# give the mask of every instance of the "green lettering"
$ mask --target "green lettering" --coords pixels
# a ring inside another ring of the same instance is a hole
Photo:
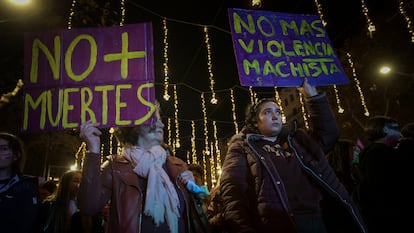
[[[59,78],[60,64],[60,52],[61,54],[60,46],[61,48],[60,42],[60,38],[57,36],[55,36],[54,41],[54,57],[48,49],[39,39],[35,39],[33,42],[32,49],[32,55],[30,77],[30,82],[33,83],[37,83],[38,79],[39,49],[41,49],[46,57],[49,63],[53,76],[54,80],[58,80]]]
[[[70,78],[75,81],[79,82],[85,79],[93,70],[96,64],[97,60],[97,45],[93,37],[89,35],[84,34],[80,34],[82,35],[77,36],[70,44],[65,55],[65,65],[66,71],[69,77]],[[72,54],[76,46],[81,40],[85,40],[89,42],[90,46],[90,53],[89,64],[86,70],[79,75],[74,74],[73,70],[72,69]]]

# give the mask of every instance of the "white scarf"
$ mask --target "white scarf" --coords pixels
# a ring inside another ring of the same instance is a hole
[[[146,192],[146,197],[144,211],[145,215],[152,216],[157,227],[161,223],[163,223],[165,218],[171,233],[178,233],[179,203],[179,199],[175,188],[168,175],[162,167],[166,160],[166,150],[160,146],[154,146],[147,150],[134,146],[132,147],[124,148],[122,151],[122,155],[134,165],[134,172],[141,177],[147,178],[148,182]]]

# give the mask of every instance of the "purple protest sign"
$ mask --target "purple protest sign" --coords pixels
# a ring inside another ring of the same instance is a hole
[[[24,97],[24,111],[22,131],[30,132],[60,130],[76,128],[83,122],[90,120],[100,123],[100,127],[104,128],[148,124],[153,121],[152,116],[155,109],[153,40],[151,23],[144,23],[121,26],[50,31],[38,33],[26,33],[25,38],[25,68],[23,93]]]
[[[341,65],[319,16],[313,15],[304,15],[230,8],[228,11],[234,49],[238,70],[240,82],[242,86],[261,86],[268,87],[272,86],[285,87],[296,87],[301,85],[305,76],[311,84],[317,86],[336,84],[345,84],[349,83],[348,79]]]

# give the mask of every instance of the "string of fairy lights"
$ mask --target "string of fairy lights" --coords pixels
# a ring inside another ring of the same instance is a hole
[[[414,35],[413,24],[412,20],[408,15],[405,9],[406,8],[405,4],[403,0],[399,0],[399,11],[400,13],[403,17],[407,25],[406,26],[411,36],[411,42],[413,42],[414,44]]]
[[[207,62],[210,92],[199,91],[201,96],[201,107],[203,116],[204,145],[201,160],[197,153],[196,140],[196,131],[195,120],[191,120],[191,152],[187,150],[186,159],[187,163],[197,163],[203,166],[204,171],[205,181],[210,180],[213,187],[217,181],[221,171],[221,152],[219,146],[219,139],[217,135],[217,121],[209,119],[207,115],[206,94],[211,95],[210,103],[216,105],[221,101],[217,98],[216,93],[212,59],[213,51],[209,35],[209,28],[219,29],[214,26],[201,25],[162,17],[163,29],[163,60],[163,99],[168,102],[170,98],[170,86],[173,86],[174,111],[174,119],[167,118],[167,143],[172,146],[173,153],[175,153],[176,148],[180,148],[180,127],[179,123],[182,119],[179,118],[179,105],[177,91],[177,84],[170,84],[169,77],[169,56],[168,52],[169,48],[168,37],[168,21],[172,21],[189,24],[196,26],[203,27],[205,47],[207,52]],[[364,110],[364,115],[368,117],[369,112],[365,102],[365,98],[358,79],[352,59],[351,54],[347,52],[348,64],[352,71],[353,80],[358,91],[360,100]],[[231,111],[234,129],[234,133],[239,133],[239,126],[237,116],[236,101],[234,91],[235,87],[228,89],[219,91],[229,91],[229,95],[231,102]],[[361,9],[362,13],[365,17],[369,36],[372,38],[375,31],[375,26],[369,15],[368,7],[363,0],[361,0]],[[414,34],[412,22],[406,13],[404,1],[400,0],[399,5],[400,14],[404,17],[408,30],[411,35],[411,42],[414,42]],[[314,0],[318,14],[324,26],[327,25],[322,4],[318,0]],[[77,0],[73,0],[70,9],[67,27],[69,30],[73,27],[72,22],[75,11]],[[302,114],[306,128],[309,128],[308,117],[304,104],[303,95],[299,93]],[[279,92],[276,86],[274,88],[274,96],[280,106],[284,123],[286,123],[286,118]],[[336,85],[333,85],[336,100],[338,107],[338,113],[343,113],[345,110],[341,105],[340,95]],[[257,94],[250,85],[248,89],[251,104],[257,103]],[[123,26],[125,22],[125,0],[121,0],[121,17],[119,25]],[[251,3],[253,8],[260,8],[262,4],[262,0],[252,0]],[[110,153],[113,153],[113,129],[110,129]],[[213,135],[213,139],[209,140],[209,126],[212,121]],[[119,153],[119,145],[117,145],[118,149],[117,153]],[[173,129],[175,132],[173,137]]]
[[[210,40],[208,32],[208,27],[206,26],[204,26],[205,38],[206,47],[207,51],[207,57],[208,63],[207,61],[209,77],[210,84],[210,88],[212,95],[210,102],[210,103],[215,104],[217,104],[218,100],[216,99],[216,95],[214,86],[215,84],[212,66],[212,57]]]
[[[361,0],[361,4],[362,12],[364,15],[365,16],[367,25],[368,33],[371,39],[373,36],[373,32],[375,32],[375,26],[372,21],[369,15],[369,11],[368,8],[365,3],[364,0]]]

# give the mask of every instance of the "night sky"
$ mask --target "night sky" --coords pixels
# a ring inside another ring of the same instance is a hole
[[[154,0],[148,1],[126,0],[125,24],[152,22],[154,34],[156,96],[161,102],[163,120],[166,124],[168,118],[174,119],[175,112],[172,98],[167,102],[162,100],[164,75],[163,70],[163,41],[162,18],[167,18],[169,41],[169,75],[171,84],[177,84],[177,90],[179,106],[178,111],[181,147],[178,151],[182,156],[190,149],[191,121],[195,121],[196,125],[198,147],[202,149],[204,141],[203,116],[200,97],[202,91],[206,93],[207,117],[209,121],[209,130],[212,134],[212,121],[216,120],[218,130],[217,135],[219,139],[226,140],[234,134],[234,130],[229,93],[231,88],[235,91],[239,126],[243,126],[244,110],[249,102],[248,88],[240,86],[236,66],[228,20],[227,9],[231,7],[251,9],[251,1],[221,0],[198,1],[184,0],[176,1]],[[349,85],[339,87],[345,112],[337,118],[342,131],[346,132],[363,124],[367,120],[360,103],[360,98],[354,86],[352,72],[347,62],[346,51],[351,53],[371,115],[385,114],[397,118],[401,125],[414,120],[413,97],[414,78],[410,79],[395,75],[389,80],[383,81],[376,71],[381,64],[386,63],[393,65],[394,69],[406,73],[414,73],[413,63],[414,59],[414,43],[410,42],[410,35],[405,22],[398,9],[398,1],[392,0],[365,1],[369,10],[369,15],[376,28],[372,38],[367,33],[366,19],[362,12],[360,0],[343,0],[341,1],[320,1],[328,33],[350,81]],[[38,7],[21,12],[11,7],[0,7],[0,49],[1,53],[0,64],[0,94],[7,93],[15,87],[17,80],[23,76],[23,32],[66,28],[71,1],[37,0]],[[314,0],[267,1],[263,0],[260,10],[279,12],[307,14],[318,14]],[[212,48],[212,65],[218,102],[216,106],[208,104],[211,95],[203,28],[205,24],[209,26],[210,43]],[[14,131],[18,129],[16,117],[10,117],[10,106],[0,110],[1,120],[11,123],[1,125],[0,129]],[[408,17],[414,20],[414,1],[406,1]],[[327,92],[333,108],[336,108],[334,93],[330,87],[320,88]],[[260,96],[267,96],[273,89],[253,88]],[[110,1],[117,12],[120,19],[119,5]],[[346,133],[354,138],[359,134]],[[6,5],[4,0],[0,4]]]

